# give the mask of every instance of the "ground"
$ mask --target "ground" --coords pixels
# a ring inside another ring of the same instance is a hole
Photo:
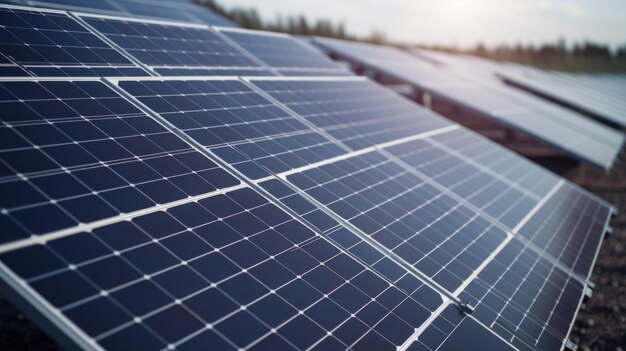
[[[604,241],[591,280],[596,287],[590,300],[582,307],[570,337],[573,342],[579,346],[579,350],[605,350],[622,351],[626,350],[626,152],[619,158],[623,161],[617,164],[612,171],[608,173],[582,166],[570,167],[563,167],[558,171],[571,180],[593,192],[619,208],[619,214],[610,222],[615,232]],[[60,348],[18,310],[0,296],[0,350],[24,351],[29,350],[46,351],[59,350]]]

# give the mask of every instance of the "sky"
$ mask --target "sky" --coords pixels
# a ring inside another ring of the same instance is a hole
[[[389,40],[409,43],[454,45],[462,47],[469,47],[481,42],[489,45],[522,43],[527,44],[554,43],[559,38],[565,38],[568,44],[588,40],[608,44],[614,47],[626,44],[626,0],[220,0],[219,3],[229,8],[237,6],[257,9],[263,18],[273,20],[278,14],[287,15],[305,14],[308,19],[327,19],[344,22],[348,32],[359,35],[368,35],[374,30],[383,31]]]

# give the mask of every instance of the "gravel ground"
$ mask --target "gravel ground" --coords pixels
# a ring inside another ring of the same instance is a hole
[[[619,212],[612,222],[614,233],[604,242],[591,279],[596,285],[592,298],[582,307],[570,337],[579,346],[579,350],[605,350],[622,351],[626,350],[626,153],[621,155],[622,163],[617,165],[610,174],[584,167],[574,167],[560,172],[568,178],[590,190],[619,208]],[[60,349],[51,339],[6,300],[0,296],[0,350],[33,351],[52,351]]]

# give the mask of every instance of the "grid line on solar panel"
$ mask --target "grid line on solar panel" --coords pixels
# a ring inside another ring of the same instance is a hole
[[[277,180],[271,180],[260,184],[260,186],[267,190],[280,202],[293,209],[300,215],[316,224],[318,228],[324,228],[323,233],[347,250],[356,253],[365,253],[358,247],[365,243],[360,239],[349,239],[355,235],[350,233],[347,239],[341,229],[337,229],[339,224],[333,219],[315,212],[320,211],[320,208],[314,206],[300,194],[296,193],[296,190],[291,189],[288,185]],[[425,329],[429,327],[447,305],[441,305],[439,309],[427,320],[401,348],[404,349],[410,345],[412,341],[423,333]],[[477,268],[474,275],[468,279],[464,284],[455,291],[454,295],[457,295],[464,290],[467,285],[474,280],[472,278],[482,270],[482,264],[481,267]],[[459,315],[464,315],[456,304],[452,309]],[[501,248],[498,248],[487,261],[496,256]],[[481,332],[492,333],[487,328],[481,327]],[[500,245],[503,247],[512,239],[510,235],[506,242]],[[340,231],[342,236],[336,236]],[[370,264],[375,261],[369,260]]]
[[[559,179],[548,171],[541,169],[523,158],[499,147],[492,147],[496,145],[471,134],[468,130],[461,130],[451,134],[449,138],[428,138],[429,142],[470,164],[497,179],[513,187],[517,190],[536,200],[541,199]]]
[[[354,150],[364,148],[451,125],[449,121],[429,111],[366,79],[347,76],[343,79],[263,78],[246,78],[260,89],[302,117]]]
[[[381,151],[398,162],[439,184],[447,190],[457,195],[465,202],[474,206],[479,210],[487,214],[510,229],[514,228],[540,200],[533,194],[525,193],[513,186],[509,182],[503,181],[458,157],[432,143],[428,138],[396,145]]]
[[[282,33],[278,33],[232,28],[215,27],[215,30],[231,42],[257,58],[266,65],[284,74],[293,75],[304,72],[308,75],[314,74],[318,76],[331,75],[352,75],[349,71],[335,63],[324,55],[323,55],[313,48],[289,35]]]
[[[251,179],[258,179],[316,162],[347,153],[347,149],[310,127],[298,117],[269,100],[235,77],[204,77],[180,79],[176,77],[160,78],[153,79],[127,80],[112,80],[128,93],[131,97],[168,123],[182,132],[203,148],[207,149]]]
[[[159,88],[167,90],[169,88],[161,85],[167,80],[162,80],[159,78],[156,78],[152,79],[147,79],[141,80],[145,82],[154,81],[159,82],[157,83],[162,86]],[[144,88],[138,87],[128,87],[127,85],[126,89],[129,89],[132,93],[132,91],[136,92],[143,89]],[[176,78],[172,78],[168,80],[176,83],[181,83],[179,82],[175,82]],[[195,80],[203,84],[202,79],[204,78],[199,78]],[[116,82],[124,82],[123,78],[122,80],[116,80]],[[387,265],[389,265],[390,261],[386,261],[388,262],[383,262]],[[196,89],[201,87],[197,86]],[[121,88],[124,88],[123,84]],[[388,270],[389,272],[389,268],[385,268]],[[325,161],[320,161],[323,162],[327,162]],[[138,95],[137,94],[133,94],[136,95]],[[141,97],[140,94],[139,97]],[[345,233],[345,231],[342,232]],[[348,249],[350,248],[345,248]]]
[[[487,326],[478,320],[470,316],[459,312],[456,308],[448,307],[442,311],[432,323],[420,334],[408,341],[405,350],[410,351],[447,351],[456,350],[460,347],[466,347],[470,344],[473,349],[484,350],[517,350],[512,344],[494,332]]]
[[[345,228],[340,227],[339,229],[335,228],[334,232],[329,237],[345,249],[353,253],[357,257],[362,258],[362,254],[367,256],[366,262],[373,265],[373,268],[380,264],[379,273],[383,275],[390,274],[396,277],[396,279],[402,278],[406,281],[401,284],[408,289],[412,284],[407,281],[407,273],[398,277],[398,272],[404,269],[379,253],[374,253],[373,248],[366,249],[362,249],[369,246],[362,241],[360,246],[359,251],[351,251],[352,247],[344,247],[342,243],[348,236],[357,237],[347,232]],[[179,88],[184,88],[184,85],[179,85],[183,82],[172,77],[167,79],[156,78],[142,79],[142,82],[154,82],[159,84],[151,87],[162,92],[169,91],[171,94],[171,89],[177,86]],[[320,210],[313,218],[314,219],[313,224],[306,219],[302,219],[321,232],[323,232],[331,226],[327,227],[329,221],[335,221],[327,217],[322,220],[325,221],[324,225],[320,226],[318,221],[323,217],[319,215]],[[202,89],[202,85],[198,86],[186,86],[187,94],[191,91],[196,92]],[[199,83],[207,83],[206,78],[198,77],[200,78],[189,78],[185,81],[190,82],[195,81]],[[231,77],[218,77],[217,80],[224,80],[233,83],[237,83],[237,78]],[[228,168],[235,166],[233,172],[237,173],[238,171],[235,164],[225,162],[224,166]],[[262,179],[253,181],[252,183],[257,185],[268,178],[275,179],[272,177],[267,177]],[[111,79],[114,84],[124,83],[124,79]],[[173,86],[163,86],[162,84],[169,81],[176,84]],[[369,261],[373,256],[378,256],[378,262]],[[286,209],[290,214],[292,210],[290,205],[286,205]],[[291,214],[299,216],[304,214],[297,211]],[[274,197],[275,196],[266,192],[266,196]],[[136,85],[135,88],[130,88],[131,92],[138,88]],[[317,163],[326,163],[328,160],[324,160]],[[343,239],[335,239],[334,236],[341,237]],[[238,89],[237,86],[229,86],[232,88]],[[334,226],[338,226],[338,222],[334,222]],[[228,91],[223,85],[222,90]],[[265,191],[268,190],[260,186],[260,188]],[[172,125],[174,131],[177,127]],[[388,279],[393,280],[392,278],[388,277]],[[140,88],[138,89],[140,90],[146,87]],[[305,217],[308,213],[304,213]],[[302,202],[298,205],[301,206]]]
[[[545,209],[531,218],[526,225],[520,228],[521,236],[531,242],[537,247],[543,248],[546,253],[560,262],[572,271],[585,279],[589,278],[611,216],[612,211],[569,184],[567,184],[562,192],[558,193],[556,197],[545,205]]]
[[[564,344],[576,314],[582,302],[584,286],[544,257],[536,253],[525,244],[514,239],[467,288],[462,295],[476,306],[473,316],[489,326],[497,333],[522,350],[530,350],[534,349],[547,350],[560,349]]]
[[[0,81],[0,99],[4,113],[0,126],[1,139],[0,152],[0,186],[4,195],[0,201],[0,220],[6,231],[0,239],[4,243],[61,230],[178,200],[238,184],[238,180],[194,149],[101,81],[94,79],[77,80],[39,79],[4,79]]]
[[[211,69],[220,68],[234,69],[238,68],[247,69],[262,69],[267,68],[246,52],[240,50],[221,38],[219,34],[206,25],[148,20],[110,16],[102,16],[86,14],[77,14],[96,31],[153,71],[160,68],[169,69],[190,69],[197,68]]]
[[[499,223],[503,230],[512,232],[516,239],[528,243],[530,248],[550,261],[582,283],[586,283],[586,278],[566,263],[560,262],[560,255],[569,254],[566,262],[578,261],[580,257],[579,252],[585,252],[587,260],[580,260],[587,265],[593,261],[597,255],[597,251],[600,243],[595,244],[590,248],[584,245],[591,230],[591,225],[595,224],[595,232],[599,238],[603,237],[604,229],[608,223],[609,210],[605,207],[585,196],[579,191],[575,192],[587,200],[585,207],[590,204],[595,205],[596,209],[595,213],[605,209],[605,216],[584,216],[580,208],[576,212],[579,216],[574,216],[578,222],[583,216],[587,220],[582,226],[589,224],[587,233],[576,232],[580,241],[570,239],[571,232],[566,230],[561,232],[564,239],[560,240],[555,240],[557,232],[553,225],[550,230],[546,229],[537,233],[533,230],[525,230],[525,235],[521,234],[522,228],[535,227],[540,226],[541,230],[545,224],[533,224],[543,219],[557,221],[562,217],[542,215],[543,209],[553,203],[559,204],[554,206],[559,206],[573,209],[572,205],[573,201],[562,201],[564,191],[570,186],[560,179],[543,198],[519,209],[520,212],[513,216],[514,222],[504,221],[496,216],[487,208],[478,207],[467,194],[457,194],[454,183],[442,183],[442,191],[453,191],[452,195],[456,194],[458,199],[462,202],[482,213],[494,222]],[[416,170],[418,174],[423,175],[422,170],[415,167],[415,163],[407,164],[407,168]],[[426,173],[425,178],[441,182],[431,173]],[[573,248],[562,248],[563,240]],[[507,204],[504,210],[509,211],[515,208]],[[446,170],[450,171],[453,167],[445,165]],[[418,148],[412,147],[411,150],[419,149],[423,150],[426,148]],[[549,248],[544,245],[555,243]],[[555,210],[547,212],[553,215]],[[389,155],[394,160],[394,153]],[[475,189],[476,184],[472,185],[471,189]],[[512,197],[519,199],[520,195]],[[557,249],[557,256],[553,253]],[[557,226],[563,225],[561,221]],[[575,252],[573,257],[570,252]],[[536,238],[537,242],[531,242]]]
[[[375,342],[383,349],[394,350],[422,324],[432,307],[425,307],[420,302],[430,306],[428,292],[421,288],[409,296],[329,243],[250,189],[241,189],[151,213],[75,235],[3,254],[1,260],[104,347],[114,347],[122,342],[140,342],[142,346],[193,348],[194,343],[211,340],[233,348],[289,345],[301,349],[331,341],[345,348],[363,349]],[[71,297],[59,295],[55,284],[70,279],[78,291]],[[37,254],[47,265],[25,267],[19,263]],[[211,226],[234,230],[229,236],[215,236]],[[107,307],[107,318],[95,322],[89,317]],[[117,268],[118,276],[112,277],[100,274],[111,268]],[[70,248],[79,243],[90,250],[78,253]],[[165,320],[177,317],[181,325],[175,328]],[[184,277],[186,285],[178,285],[173,274]],[[131,298],[140,291],[144,301],[139,303]],[[137,339],[127,340],[131,330]],[[301,327],[311,328],[303,336]],[[191,205],[195,216],[188,214]],[[251,329],[241,331],[242,324]]]
[[[147,74],[143,69],[132,62],[121,52],[110,46],[65,12],[7,5],[0,5],[0,22],[1,27],[0,51],[14,62],[32,74],[38,76],[100,76],[104,75],[119,76],[141,76]]]
[[[364,238],[409,267],[431,279],[445,291],[453,292],[508,234],[498,229],[475,213],[385,157],[373,152],[288,176],[286,180],[308,195],[323,208],[327,208],[351,228],[356,228]]]

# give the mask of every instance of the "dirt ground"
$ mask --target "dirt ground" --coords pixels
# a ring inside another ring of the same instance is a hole
[[[592,298],[582,307],[570,337],[573,342],[579,346],[579,350],[605,350],[622,351],[626,350],[626,152],[619,157],[622,161],[609,173],[580,166],[571,167],[565,166],[557,171],[566,177],[602,197],[618,207],[619,212],[612,222],[614,233],[610,236],[604,242],[591,279],[596,285]],[[61,349],[18,310],[0,296],[0,350],[31,351],[52,351]]]

